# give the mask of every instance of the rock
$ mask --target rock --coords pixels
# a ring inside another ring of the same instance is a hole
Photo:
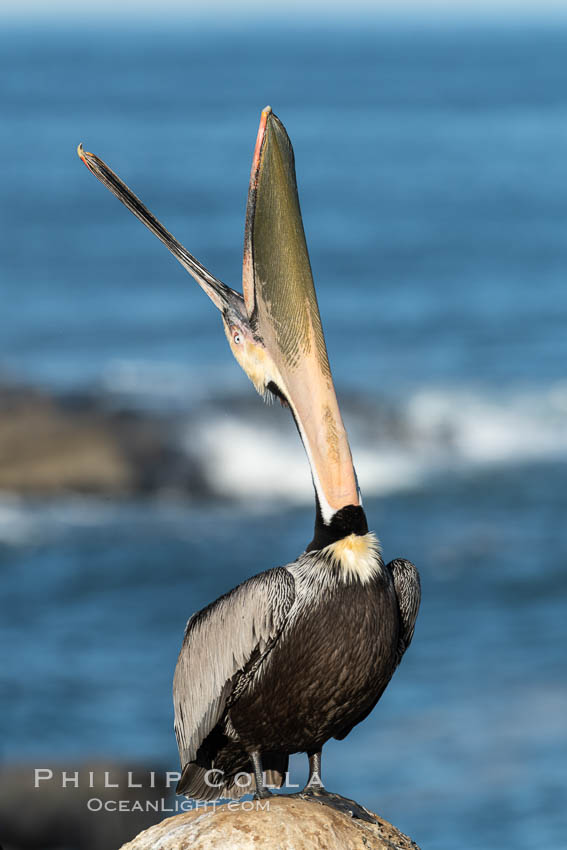
[[[377,815],[375,824],[352,818],[320,803],[283,796],[276,796],[267,800],[222,804],[207,804],[167,819],[151,827],[123,846],[121,850],[187,850],[289,850],[420,850],[413,841]]]
[[[140,831],[154,823],[165,799],[168,805],[171,792],[167,784],[165,770],[141,765],[91,761],[82,763],[37,764],[0,764],[0,844],[3,850],[30,850],[35,847],[44,850],[108,850],[130,839]]]
[[[17,392],[3,391],[1,399],[0,438],[0,489],[27,494],[59,493],[68,491],[122,493],[133,487],[132,472],[110,429],[100,418],[80,412],[66,411],[54,400],[39,393],[21,390]]]
[[[181,451],[175,441],[174,434],[177,423],[167,418],[109,408],[101,396],[58,397],[23,387],[0,387],[0,491],[14,492],[26,496],[59,496],[68,492],[118,497],[167,491],[202,495],[205,486],[199,466]]]

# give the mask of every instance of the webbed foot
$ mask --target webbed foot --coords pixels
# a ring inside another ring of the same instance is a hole
[[[312,787],[307,786],[303,790],[296,795],[293,795],[302,799],[328,806],[350,817],[373,823],[377,822],[370,812],[354,801],[338,794],[327,791],[324,787]]]
[[[255,792],[253,796],[253,800],[265,799],[275,795],[266,787],[264,785],[260,790]]]

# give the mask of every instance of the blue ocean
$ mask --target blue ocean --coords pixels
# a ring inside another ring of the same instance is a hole
[[[208,490],[117,499],[71,495],[30,499],[9,491],[0,495],[0,756],[4,764],[107,758],[178,766],[170,686],[186,620],[190,614],[257,571],[293,561],[311,539],[314,511],[308,466],[291,419],[278,405],[266,408],[232,358],[214,307],[174,259],[84,168],[74,152],[79,142],[105,160],[194,255],[225,283],[240,288],[245,203],[260,110],[269,103],[283,121],[294,144],[304,223],[333,372],[368,516],[388,559],[407,556],[422,572],[423,600],[413,644],[375,711],[344,740],[326,745],[323,764],[327,786],[377,811],[413,837],[424,850],[528,849],[565,847],[567,772],[567,25],[365,22],[336,25],[186,23],[152,25],[4,25],[0,34],[2,190],[0,204],[0,382],[37,387],[47,394],[94,395],[104,404],[178,416],[180,447],[198,461]],[[297,783],[306,778],[306,758],[291,761]]]

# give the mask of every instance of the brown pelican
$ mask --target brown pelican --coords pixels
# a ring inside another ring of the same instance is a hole
[[[365,810],[326,791],[321,780],[321,747],[332,737],[342,739],[374,708],[412,639],[420,600],[419,574],[410,562],[399,558],[384,565],[376,537],[368,529],[347,438],[335,394],[314,287],[298,199],[293,150],[284,127],[268,106],[262,113],[253,160],[246,215],[242,296],[211,275],[157,220],[117,176],[96,155],[77,149],[84,163],[172,252],[220,310],[230,349],[261,395],[275,395],[290,409],[309,460],[315,492],[316,512],[314,538],[294,563],[257,574],[189,618],[177,665],[173,688],[176,733],[183,772],[176,791],[201,800],[236,797],[255,789],[257,797],[269,795],[268,785],[282,787],[291,753],[307,752],[310,772],[303,795],[366,818]]]

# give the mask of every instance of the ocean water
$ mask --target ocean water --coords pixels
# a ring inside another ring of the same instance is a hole
[[[177,768],[169,688],[185,622],[192,612],[254,572],[293,560],[310,539],[313,514],[309,472],[292,424],[279,406],[266,409],[232,359],[212,305],[160,244],[89,175],[74,154],[79,141],[108,162],[183,243],[223,281],[239,286],[247,182],[260,110],[269,102],[286,125],[295,147],[303,215],[331,362],[371,525],[380,537],[386,557],[409,556],[422,571],[423,601],[414,642],[378,707],[344,742],[329,742],[323,757],[327,785],[374,808],[427,848],[562,848],[566,829],[567,447],[567,100],[566,29],[556,26],[405,26],[375,22],[339,28],[177,26],[109,28],[6,26],[0,34],[3,187],[0,205],[0,378],[57,393],[95,392],[105,404],[177,413],[180,445],[200,461],[212,495],[204,503],[174,494],[125,502],[71,497],[48,502],[0,496],[0,642],[4,649],[0,678],[1,756],[5,762],[97,757],[145,760]],[[298,757],[293,772],[302,779],[306,765]]]

